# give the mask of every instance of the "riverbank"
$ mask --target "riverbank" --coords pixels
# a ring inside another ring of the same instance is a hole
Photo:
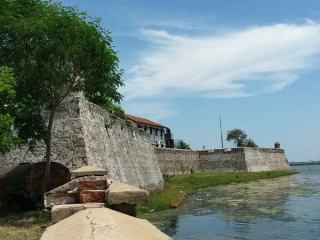
[[[185,194],[191,194],[202,188],[218,185],[245,182],[261,179],[275,178],[292,174],[297,173],[297,171],[272,171],[272,172],[244,173],[224,173],[220,172],[212,173],[197,173],[174,176],[165,176],[165,186],[163,192],[154,193],[150,195],[149,206],[139,206],[137,209],[139,214],[151,211],[158,211],[168,209],[179,205],[187,195]],[[0,239],[14,240],[31,239],[38,240],[46,228],[51,225],[50,214],[42,211],[34,212],[16,212],[18,213],[6,212],[2,208],[0,211]]]
[[[159,211],[168,209],[176,207],[183,201],[188,194],[191,194],[200,189],[212,186],[223,185],[233,183],[238,183],[252,181],[260,179],[267,179],[290,175],[297,173],[297,171],[270,171],[266,172],[220,172],[200,173],[186,174],[174,176],[164,176],[165,183],[163,191],[150,194],[149,205],[141,205],[137,207],[137,213],[142,214],[148,212]]]

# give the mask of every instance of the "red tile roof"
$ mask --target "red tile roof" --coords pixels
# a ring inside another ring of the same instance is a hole
[[[126,118],[135,122],[138,123],[150,125],[157,127],[161,127],[166,128],[166,126],[164,126],[155,122],[149,120],[145,118],[138,117],[130,115],[127,115],[126,113]]]

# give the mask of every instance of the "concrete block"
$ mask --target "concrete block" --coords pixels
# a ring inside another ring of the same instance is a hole
[[[85,209],[100,208],[104,208],[106,204],[102,203],[86,203],[84,204],[70,204],[54,206],[51,211],[51,216],[53,224],[54,223],[56,223],[78,212]]]
[[[77,169],[71,172],[71,175],[72,179],[84,176],[88,176],[92,175],[97,176],[103,176],[108,174],[107,170],[105,170],[105,169],[93,166],[84,166],[82,167]]]
[[[59,222],[60,221],[74,214],[75,213],[85,209],[85,207],[81,204],[68,204],[66,205],[62,205],[54,206],[51,211],[51,218],[53,223]]]
[[[83,240],[93,239],[124,240],[168,240],[173,239],[166,235],[146,220],[132,217],[120,213],[106,208],[101,209],[87,209],[79,212],[47,228],[40,240],[68,240],[72,239]]]
[[[147,203],[149,199],[149,195],[148,191],[139,188],[123,183],[113,180],[112,181],[108,189],[108,193],[107,196],[106,201],[108,205],[117,205],[125,203],[131,205],[133,205],[143,203]]]

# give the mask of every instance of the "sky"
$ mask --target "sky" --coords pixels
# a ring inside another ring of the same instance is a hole
[[[119,90],[124,96],[121,105],[128,114],[150,119],[170,128],[176,139],[181,139],[190,144],[193,149],[212,149],[221,147],[220,137],[219,116],[221,116],[224,141],[224,147],[233,147],[232,143],[225,140],[228,130],[240,128],[261,147],[273,147],[276,141],[280,142],[289,161],[320,161],[320,63],[320,0],[199,0],[195,1],[187,0],[116,0],[62,0],[64,5],[77,6],[79,10],[88,12],[90,16],[101,18],[101,26],[110,32],[114,48],[118,53],[119,65],[124,71],[123,79],[126,85]]]

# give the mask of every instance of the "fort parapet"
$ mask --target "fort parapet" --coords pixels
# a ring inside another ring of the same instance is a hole
[[[261,171],[284,170],[290,170],[289,165],[285,156],[283,149],[273,148],[256,148],[247,147],[243,148],[222,149],[206,150],[192,150],[166,149],[156,148],[155,150],[158,162],[162,173],[171,175],[178,174],[196,172],[212,172],[216,171],[229,172],[256,172]]]

